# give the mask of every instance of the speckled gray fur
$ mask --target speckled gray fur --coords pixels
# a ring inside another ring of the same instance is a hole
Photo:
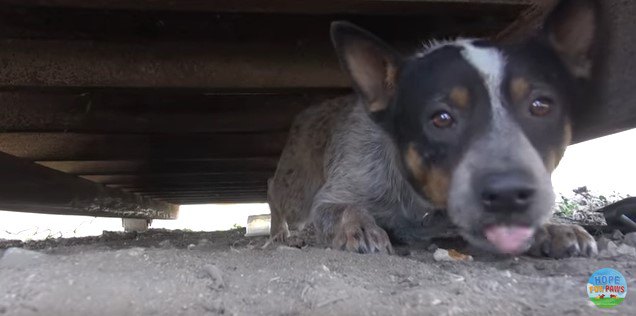
[[[366,115],[362,104],[353,95],[332,100],[309,108],[295,119],[288,142],[283,152],[275,176],[269,181],[269,201],[272,213],[272,236],[287,236],[286,223],[293,228],[300,228],[309,221],[313,222],[319,233],[328,240],[334,237],[336,226],[339,222],[338,218],[347,207],[355,207],[361,212],[372,216],[380,227],[386,230],[397,240],[419,239],[448,232],[448,226],[435,226],[425,230],[420,229],[426,217],[431,216],[433,207],[416,194],[401,173],[396,150],[388,135]]]

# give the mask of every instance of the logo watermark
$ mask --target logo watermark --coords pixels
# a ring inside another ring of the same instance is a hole
[[[622,303],[626,296],[627,292],[627,284],[625,279],[621,273],[611,268],[603,268],[593,273],[588,282],[587,287],[588,296],[595,305],[601,308],[609,308],[617,306]]]

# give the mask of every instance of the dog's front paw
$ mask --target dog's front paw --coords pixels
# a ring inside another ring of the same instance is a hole
[[[354,252],[363,253],[374,253],[378,252],[392,254],[393,250],[388,234],[376,224],[373,218],[354,209],[348,209],[344,212],[342,220],[338,228],[332,241],[332,248]]]
[[[583,256],[592,257],[598,254],[597,244],[594,238],[584,229],[580,225],[557,224],[545,224],[536,232],[533,244],[528,253],[535,256],[540,256],[560,259],[570,257]]]

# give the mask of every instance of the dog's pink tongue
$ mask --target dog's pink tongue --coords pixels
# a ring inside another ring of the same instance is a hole
[[[506,226],[494,225],[486,228],[485,233],[486,238],[501,252],[507,254],[517,254],[524,251],[529,241],[532,237],[535,230],[529,227],[517,226]]]

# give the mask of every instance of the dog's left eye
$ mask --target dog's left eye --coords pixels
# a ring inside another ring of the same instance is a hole
[[[546,98],[541,97],[543,98],[538,98],[533,101],[530,106],[530,113],[535,116],[541,117],[545,116],[551,112],[553,104],[553,100]]]
[[[447,128],[453,125],[454,121],[453,117],[447,112],[445,111],[441,111],[434,114],[431,119],[434,126],[438,128]]]

